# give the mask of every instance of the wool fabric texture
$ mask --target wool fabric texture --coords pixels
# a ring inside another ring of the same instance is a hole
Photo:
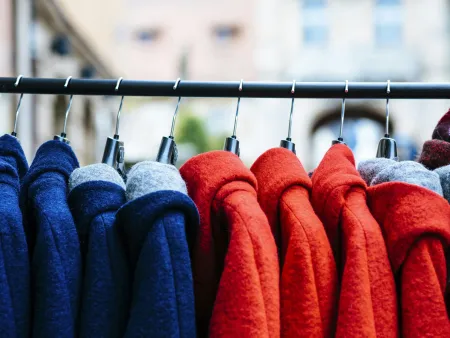
[[[274,148],[266,152],[258,158],[251,168],[259,184],[258,195],[258,201],[267,217],[280,249],[281,273],[280,287],[281,317],[281,337],[333,337],[336,321],[338,290],[337,271],[332,251],[323,225],[314,212],[309,199],[312,186],[311,180],[295,154],[285,148]]]
[[[440,120],[437,124],[432,134],[432,139],[424,143],[423,148],[421,154],[419,158],[419,162],[426,166],[427,168],[432,170],[449,164],[450,154],[450,109]]]
[[[421,163],[431,170],[437,169],[445,166],[450,165],[450,109],[440,120],[437,124],[432,135],[432,140],[425,142],[419,160],[420,164]],[[450,278],[448,277],[446,297],[448,310],[450,314]],[[447,267],[448,265],[447,273],[450,276],[450,250],[447,253]],[[443,192],[445,197],[445,180],[442,179],[442,173],[436,172],[441,175],[441,185],[444,190]],[[446,201],[449,201],[448,197]]]
[[[127,200],[132,200],[153,192],[161,190],[169,190],[178,191],[182,193],[187,194],[186,184],[181,178],[178,170],[172,165],[151,161],[143,161],[133,166],[128,175],[135,177],[131,182],[127,182]]]
[[[375,185],[386,182],[393,182],[398,181],[421,186],[430,190],[442,196],[443,194],[438,174],[425,168],[424,166],[419,163],[411,161],[402,161],[404,162],[399,162],[387,167],[379,172],[374,178],[371,183],[371,185]]]
[[[357,172],[352,152],[346,145],[338,144],[330,148],[314,173],[312,179],[312,205],[325,226],[334,254],[340,277],[340,292],[338,316],[336,332],[337,337],[399,337],[397,299],[394,279],[380,227],[371,214],[366,203],[366,184]]]
[[[75,155],[69,145],[59,141],[51,141],[44,143],[38,150],[34,160],[23,180],[20,196],[31,257],[31,293],[33,297],[33,314],[32,333],[33,337],[77,337],[77,330],[82,274],[81,255],[78,234],[67,201],[69,175],[79,166]]]
[[[103,163],[98,163],[90,165],[81,168],[75,169],[70,176],[69,181],[69,190],[71,191],[80,185],[87,182],[98,181],[108,182],[116,184],[120,187],[125,191],[126,186],[122,178],[115,169],[108,165]]]
[[[399,164],[386,168],[378,174],[377,184],[368,189],[368,202],[372,213],[383,229],[390,259],[397,279],[401,309],[401,332],[404,337],[450,337],[450,324],[447,313],[444,296],[447,276],[445,254],[450,242],[450,207],[445,199],[427,187],[435,186],[435,182],[427,183],[422,176],[420,184],[410,184],[393,180],[402,178],[411,179],[403,173],[408,170],[409,163],[400,162]],[[434,176],[428,175],[429,180],[435,180]]]
[[[0,337],[13,337],[22,338],[29,337],[30,327],[30,270],[28,249],[19,202],[20,181],[28,169],[28,164],[22,149],[17,139],[9,135],[5,135],[0,138]]]
[[[122,179],[115,169],[105,164],[94,164],[81,168],[75,169],[69,180],[70,191],[68,200],[75,222],[80,239],[83,267],[83,282],[79,329],[79,337],[91,337],[118,338],[123,336],[127,322],[130,298],[130,292],[128,264],[124,247],[116,227],[114,225],[116,212],[126,202],[124,184]]]
[[[257,201],[257,180],[237,156],[230,152],[222,151],[213,151],[196,156],[188,161],[181,167],[180,171],[187,184],[189,194],[197,205],[200,215],[200,228],[193,254],[193,269],[196,303],[196,309],[199,337],[280,337],[279,264],[275,242],[267,218]]]
[[[358,171],[361,177],[365,182],[369,187],[372,181],[380,171],[384,169],[388,166],[394,165],[398,162],[392,159],[382,158],[376,158],[362,161],[358,164]]]
[[[449,165],[438,168],[433,171],[440,176],[439,177],[443,193],[443,197],[449,202],[450,202],[450,165]],[[449,161],[450,163],[450,158]]]
[[[133,196],[137,198],[127,202],[117,213],[117,225],[125,241],[127,255],[130,266],[132,289],[132,298],[128,321],[124,337],[174,337],[196,338],[195,308],[192,273],[190,258],[190,246],[194,240],[199,221],[197,210],[192,200],[182,192],[163,189],[184,185],[179,173],[166,166],[168,180],[162,178],[162,170],[152,171],[153,165],[139,165],[128,174],[127,187],[127,196]],[[141,191],[153,191],[145,194],[141,196]]]

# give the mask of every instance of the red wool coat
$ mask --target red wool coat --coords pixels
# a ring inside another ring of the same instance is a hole
[[[251,170],[255,175],[259,183],[258,199],[261,206],[267,216],[273,232],[276,236],[280,249],[281,270],[280,292],[281,302],[281,337],[332,337],[336,320],[338,290],[337,285],[337,274],[333,254],[323,225],[314,212],[309,200],[312,183],[308,175],[295,154],[283,148],[276,148],[268,151],[258,158]]]
[[[336,258],[336,262],[340,276],[340,294],[337,327],[336,332],[336,337],[399,337],[398,324],[397,301],[394,278],[380,227],[371,214],[366,203],[366,185],[356,170],[352,151],[345,145],[339,144],[331,147],[312,176],[312,203],[316,212],[323,222]]]
[[[401,308],[402,335],[406,337],[450,337],[450,324],[447,314],[444,297],[447,275],[445,257],[445,250],[450,242],[450,207],[445,199],[426,188],[401,182],[388,182],[368,188],[370,210],[382,227],[385,235],[388,251],[398,282],[398,286]]]
[[[276,245],[267,218],[258,204],[256,191],[257,185],[254,175],[248,170],[237,156],[229,152],[221,151],[215,151],[195,156],[181,167],[180,171],[187,184],[189,194],[198,207],[201,221],[197,242],[194,248],[192,261],[199,337],[279,337],[280,333],[279,282],[279,267]]]

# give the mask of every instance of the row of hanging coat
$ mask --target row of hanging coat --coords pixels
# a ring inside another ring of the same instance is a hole
[[[163,139],[157,161],[145,161],[137,164],[127,173],[122,170],[123,152],[117,129],[113,138],[108,139],[103,162],[80,168],[64,132],[39,148],[29,169],[16,133],[0,137],[0,337],[345,337],[450,337],[450,323],[446,306],[450,303],[448,295],[446,254],[450,243],[450,111],[439,122],[430,141],[425,142],[419,162],[393,160],[395,152],[378,151],[386,156],[363,162],[356,168],[352,152],[345,144],[341,133],[312,174],[308,175],[297,156],[290,135],[279,147],[266,151],[248,170],[238,156],[239,146],[235,131],[225,144],[225,150],[201,154],[187,161],[178,171],[174,165],[176,150],[173,134]],[[396,145],[387,132],[381,143]]]

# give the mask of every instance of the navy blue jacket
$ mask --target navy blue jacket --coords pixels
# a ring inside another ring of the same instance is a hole
[[[21,196],[22,210],[26,218],[25,227],[31,253],[31,292],[34,299],[32,332],[34,337],[43,337],[48,338],[59,337],[75,337],[77,333],[77,318],[79,310],[79,302],[81,286],[81,258],[79,241],[74,222],[67,202],[68,186],[68,179],[72,171],[79,166],[75,155],[70,146],[59,141],[48,141],[39,148],[32,164],[22,183]]]
[[[0,138],[0,337],[28,337],[30,321],[30,271],[27,245],[19,202],[20,180],[29,168],[21,146],[15,137],[9,135],[5,135]]]
[[[125,337],[196,337],[195,310],[193,288],[193,282],[188,242],[192,243],[194,239],[199,220],[197,210],[192,200],[185,194],[175,191],[166,191],[153,192],[129,202],[118,211],[117,221],[125,241],[133,279],[132,286],[132,303]]]
[[[125,190],[117,184],[104,181],[90,181],[77,186],[69,193],[69,202],[81,242],[81,248],[84,271],[80,320],[80,337],[123,337],[127,320],[130,299],[128,263],[126,257],[123,244],[114,225],[116,212],[126,201]]]

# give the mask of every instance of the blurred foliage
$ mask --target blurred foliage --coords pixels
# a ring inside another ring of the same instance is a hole
[[[198,154],[213,150],[219,150],[223,148],[223,145],[226,135],[214,135],[208,132],[205,121],[200,117],[195,115],[191,112],[187,111],[183,111],[178,115],[176,137],[177,144],[189,144],[194,147],[197,154]]]

